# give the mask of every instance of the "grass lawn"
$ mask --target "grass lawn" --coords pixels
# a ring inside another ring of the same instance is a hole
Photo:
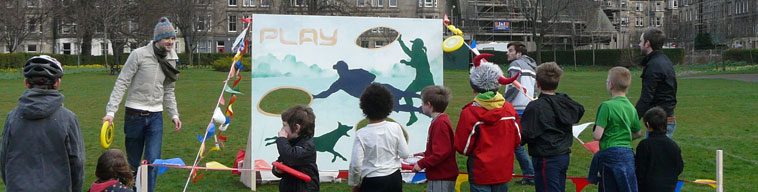
[[[723,149],[725,156],[725,189],[732,191],[755,191],[754,182],[758,181],[755,171],[758,167],[758,149],[750,147],[758,145],[758,119],[749,114],[758,110],[758,84],[738,81],[717,80],[680,79],[676,112],[678,126],[674,138],[682,150],[686,168],[679,179],[715,179],[715,149]],[[180,157],[187,163],[192,163],[199,147],[197,135],[202,133],[209,120],[226,73],[211,71],[207,69],[192,69],[183,71],[177,86],[177,98],[184,127],[180,132],[173,132],[173,124],[164,120],[164,138],[162,154],[163,159]],[[94,173],[97,158],[103,150],[99,143],[99,130],[107,101],[116,78],[103,71],[78,73],[68,71],[59,90],[66,96],[64,105],[77,114],[82,127],[87,153],[85,190],[95,179]],[[605,87],[606,70],[589,68],[565,73],[558,90],[569,95],[583,105],[587,111],[581,122],[593,121],[599,104],[603,101],[610,99]],[[244,149],[250,123],[250,98],[248,94],[239,96],[238,101],[234,107],[235,115],[230,128],[223,134],[229,138],[222,150],[207,153],[203,162],[217,161],[230,167],[237,152]],[[473,96],[467,81],[467,71],[445,71],[445,86],[452,88],[455,95],[447,111],[455,126],[462,106],[471,100]],[[205,177],[189,185],[188,191],[246,191],[238,176],[225,172],[199,171]],[[25,89],[22,79],[16,77],[0,80],[0,119],[4,122],[8,112],[16,106],[17,99]],[[180,191],[184,186],[189,170],[172,169],[158,177],[157,191]],[[586,176],[592,154],[575,142],[567,176]],[[123,131],[123,103],[115,121],[117,129],[112,148],[124,149]],[[629,96],[632,103],[636,103],[640,88],[639,72],[637,68],[633,73],[634,78]],[[346,183],[321,183],[322,191],[349,191]],[[687,183],[683,191],[712,191],[711,187]],[[244,78],[241,83],[242,92],[250,92],[250,72],[242,74]],[[404,184],[405,191],[424,191],[426,185]],[[533,191],[533,187],[510,184],[510,191]],[[258,186],[260,191],[277,191],[277,185]],[[457,159],[461,171],[465,170],[465,157],[459,155]],[[583,141],[591,141],[591,136],[588,130],[580,136]],[[573,183],[567,182],[567,191],[573,191]],[[595,186],[590,186],[584,191],[596,191]],[[4,185],[0,184],[0,190],[4,190]],[[465,184],[462,189],[469,191]]]

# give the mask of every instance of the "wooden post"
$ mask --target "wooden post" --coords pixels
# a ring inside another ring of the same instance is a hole
[[[140,186],[138,190],[139,191],[145,192],[148,191],[148,166],[144,164],[143,164],[139,166],[139,173],[138,178],[139,176],[139,182]]]
[[[716,157],[717,175],[716,174],[717,185],[716,192],[723,192],[723,167],[723,150],[717,150],[716,153]]]

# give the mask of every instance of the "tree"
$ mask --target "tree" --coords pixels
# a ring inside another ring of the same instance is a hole
[[[567,20],[569,14],[568,10],[580,11],[587,8],[578,7],[578,2],[583,2],[587,0],[518,0],[515,5],[524,15],[531,27],[532,39],[536,45],[536,62],[541,64],[542,60],[541,54],[544,38],[552,33],[554,27],[562,21]]]
[[[97,0],[94,1],[96,9],[94,11],[94,21],[98,27],[102,27],[103,31],[103,41],[105,45],[104,57],[105,61],[104,65],[113,69],[113,65],[109,65],[108,61],[109,49],[110,51],[109,45],[111,42],[109,38],[109,34],[115,35],[119,45],[112,44],[114,48],[119,46],[123,47],[126,42],[124,32],[119,30],[124,29],[124,26],[128,26],[128,20],[122,18],[128,18],[128,11],[134,11],[133,7],[136,7],[136,1],[129,1],[125,2],[122,0]],[[120,52],[116,50],[112,52],[118,57]],[[110,33],[109,31],[114,31]]]
[[[280,2],[279,9],[281,14],[289,14],[312,15],[331,15],[348,16],[356,12],[357,8],[356,1],[344,0],[281,0]],[[366,7],[371,7],[368,2],[364,2]]]
[[[53,9],[48,8],[53,6],[56,1],[52,0],[36,1],[6,0],[0,7],[0,29],[4,30],[0,34],[0,42],[8,46],[11,53],[15,52],[20,44],[26,40],[31,34],[35,33],[42,34],[43,26],[49,17],[49,14]]]
[[[696,50],[702,50],[715,48],[714,47],[713,41],[710,34],[708,33],[698,33],[695,39],[694,45]]]
[[[198,42],[203,39],[216,27],[227,21],[223,14],[214,12],[212,2],[208,0],[174,0],[171,9],[170,7],[172,18],[169,18],[175,26],[180,32],[184,42],[184,49],[189,55],[189,63],[190,65],[194,63],[194,57],[191,56],[196,52]],[[215,24],[211,22],[216,21]]]

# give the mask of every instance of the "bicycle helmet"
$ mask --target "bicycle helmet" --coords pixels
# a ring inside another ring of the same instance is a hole
[[[23,68],[24,77],[28,78],[37,77],[45,77],[53,81],[63,76],[63,71],[61,63],[54,58],[47,55],[38,55],[40,56],[35,56],[27,60]]]

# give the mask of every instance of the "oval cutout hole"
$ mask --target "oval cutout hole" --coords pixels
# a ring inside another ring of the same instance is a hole
[[[363,32],[355,41],[356,45],[363,48],[372,49],[378,49],[390,45],[396,41],[399,35],[397,31],[391,28],[385,27],[375,27]]]

